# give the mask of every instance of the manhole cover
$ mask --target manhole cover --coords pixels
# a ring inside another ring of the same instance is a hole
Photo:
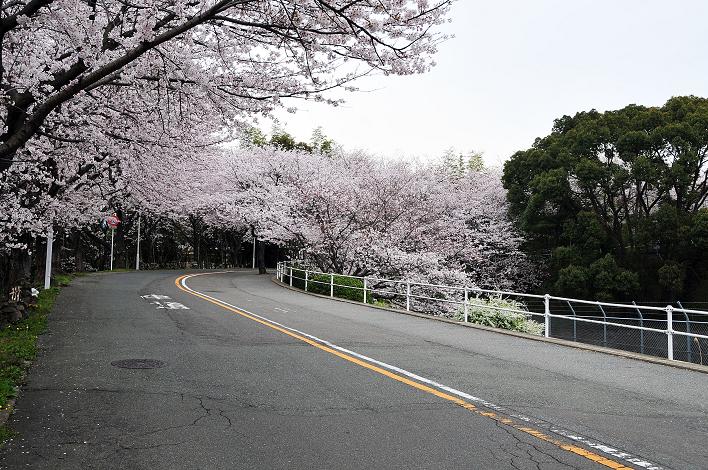
[[[160,368],[166,365],[163,361],[152,359],[125,359],[111,362],[111,366],[112,365],[119,368],[134,369],[147,369]]]

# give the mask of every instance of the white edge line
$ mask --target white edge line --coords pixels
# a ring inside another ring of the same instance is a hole
[[[331,348],[350,355],[421,382],[440,389],[457,396],[479,404],[483,406],[508,415],[528,423],[543,427],[553,433],[583,444],[598,451],[636,466],[650,470],[665,470],[663,467],[635,456],[618,448],[607,445],[601,442],[584,437],[578,434],[552,425],[543,421],[512,412],[501,406],[419,375],[409,371],[342,347],[325,340],[254,313],[245,309],[222,300],[192,289],[186,284],[186,280],[192,277],[204,275],[233,273],[234,271],[199,273],[186,276],[179,282],[187,291],[198,294],[219,303],[241,311],[268,323],[301,335]]]

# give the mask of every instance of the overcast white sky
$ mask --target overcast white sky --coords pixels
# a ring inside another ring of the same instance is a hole
[[[405,77],[376,77],[359,82],[358,86],[369,91],[346,95],[347,104],[334,108],[316,103],[298,102],[299,112],[294,115],[280,112],[279,119],[285,128],[301,140],[309,140],[313,127],[322,126],[325,133],[348,149],[364,149],[384,157],[436,157],[452,146],[460,151],[481,150],[489,164],[501,163],[516,151],[530,147],[535,138],[549,134],[554,119],[583,110],[620,108],[628,104],[661,105],[672,96],[688,94],[708,96],[708,0],[458,0],[452,9],[452,23],[444,30],[457,36],[442,44],[436,58],[438,65],[428,74]]]

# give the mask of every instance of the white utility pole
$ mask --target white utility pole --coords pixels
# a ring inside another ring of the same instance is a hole
[[[141,215],[142,214],[138,213],[137,235],[137,240],[136,259],[136,263],[135,267],[136,271],[139,270],[140,254],[140,243]]]
[[[53,227],[50,225],[48,230],[47,239],[46,255],[45,264],[45,270],[44,289],[49,289],[51,286],[51,273],[52,267],[53,245]]]
[[[113,269],[113,265],[114,245],[114,229],[111,229],[111,242],[110,261],[110,271],[114,270]]]
[[[255,269],[256,267],[256,244],[257,240],[254,234],[253,239],[253,245],[252,264],[252,269]]]

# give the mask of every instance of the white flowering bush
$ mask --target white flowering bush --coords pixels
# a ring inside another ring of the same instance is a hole
[[[468,307],[468,316],[469,322],[487,326],[526,333],[536,335],[542,335],[544,332],[544,325],[531,319],[531,314],[520,313],[527,310],[526,306],[521,302],[499,296],[487,298],[471,298]],[[457,320],[464,321],[464,308],[458,309]]]

